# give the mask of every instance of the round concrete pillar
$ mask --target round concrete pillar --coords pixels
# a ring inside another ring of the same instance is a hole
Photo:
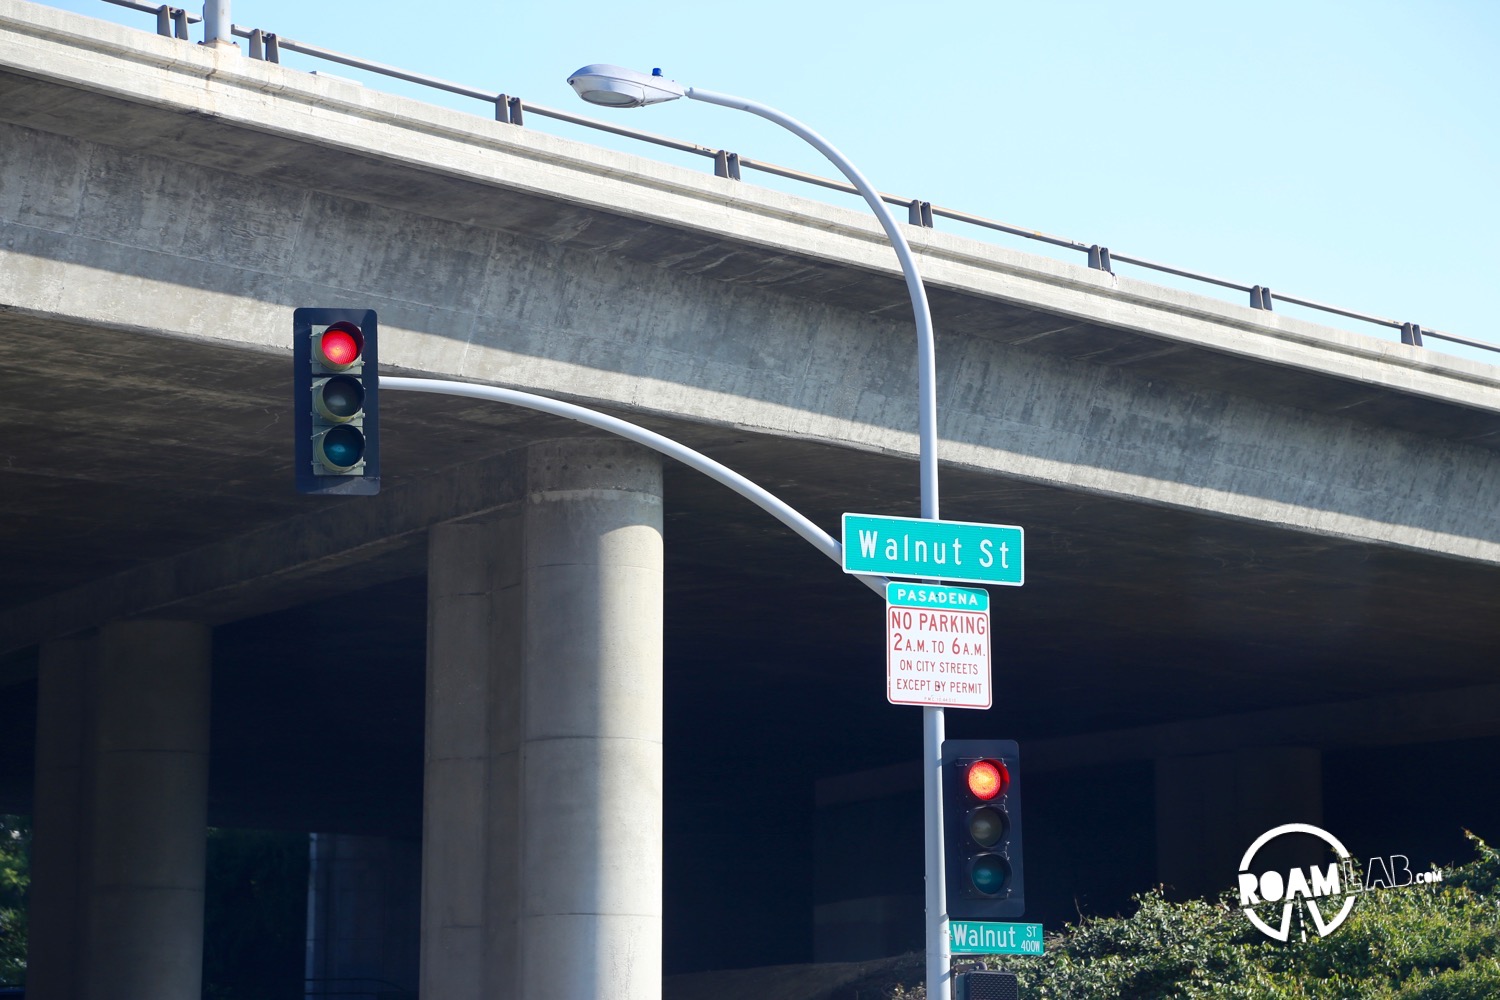
[[[89,783],[87,695],[93,682],[95,646],[93,638],[66,638],[43,643],[40,650],[32,846],[27,965],[27,994],[35,1000],[71,1000],[81,995],[79,969],[85,925],[82,889],[89,855],[85,832]]]
[[[86,996],[94,1000],[196,1000],[201,996],[206,810],[209,742],[210,628],[193,622],[126,621],[107,624],[101,631],[93,706],[93,764],[90,808]]]
[[[497,519],[434,526],[429,535],[426,749],[422,859],[421,996],[454,1000],[514,1000],[519,990],[519,755],[523,616],[520,605],[522,561],[519,511]]]
[[[662,696],[663,569],[661,463],[656,454],[617,440],[563,440],[530,448],[524,522],[524,620],[521,733],[521,902],[519,943],[522,1000],[562,997],[647,1000],[661,995],[662,846]]]

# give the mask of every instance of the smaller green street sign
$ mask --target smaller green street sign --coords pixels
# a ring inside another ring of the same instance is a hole
[[[1023,529],[1017,526],[845,513],[842,518],[842,560],[845,573],[957,582],[1018,586],[1024,584]]]
[[[1020,923],[973,921],[949,921],[950,951],[955,954],[1043,954],[1043,929],[1040,923]]]
[[[915,607],[983,612],[989,611],[989,592],[985,590],[893,581],[887,584],[886,591],[887,604],[894,606]]]

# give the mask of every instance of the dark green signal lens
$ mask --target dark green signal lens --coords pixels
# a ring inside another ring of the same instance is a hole
[[[1011,873],[1009,863],[1002,856],[991,854],[983,854],[975,858],[970,868],[970,877],[973,887],[982,894],[991,896],[1000,894],[1008,885]]]
[[[314,382],[313,393],[315,410],[326,420],[336,423],[343,423],[357,416],[363,408],[365,393],[360,380],[350,375],[338,375]]]
[[[1001,841],[1008,829],[1008,824],[1004,815],[994,808],[986,807],[971,812],[968,821],[969,838],[982,847],[991,848]]]
[[[355,467],[362,459],[365,447],[365,438],[362,432],[356,427],[345,424],[330,429],[318,436],[314,442],[314,452],[319,461],[330,470],[336,473],[344,473]]]

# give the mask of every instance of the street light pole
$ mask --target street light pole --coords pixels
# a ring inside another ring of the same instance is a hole
[[[230,11],[231,5],[230,0],[206,0],[203,6],[204,36],[203,44],[221,47],[235,47],[231,29],[232,25]]]
[[[898,257],[912,304],[917,330],[919,479],[921,516],[930,520],[939,518],[936,433],[935,351],[931,314],[923,283],[907,239],[883,200],[856,167],[824,138],[799,121],[771,107],[744,98],[677,84],[655,72],[650,75],[608,64],[592,64],[570,75],[569,83],[584,101],[608,107],[636,107],[673,100],[682,97],[752,113],[783,127],[805,140],[832,162],[863,197],[880,222]],[[923,707],[923,781],[925,818],[926,984],[928,1000],[951,1000],[951,978],[943,851],[941,793],[941,757],[945,726],[942,707]]]
[[[904,275],[916,322],[918,355],[918,408],[919,478],[922,518],[938,519],[939,499],[936,446],[936,410],[934,336],[930,309],[918,268],[906,237],[888,207],[858,169],[832,145],[800,122],[768,106],[744,98],[688,87],[685,94],[689,99],[750,112],[780,125],[811,144],[838,168],[863,197],[881,224],[895,251]]]

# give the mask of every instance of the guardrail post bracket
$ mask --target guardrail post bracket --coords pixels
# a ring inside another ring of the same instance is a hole
[[[741,181],[740,164],[739,154],[720,149],[714,154],[715,170],[715,175],[719,177]]]

